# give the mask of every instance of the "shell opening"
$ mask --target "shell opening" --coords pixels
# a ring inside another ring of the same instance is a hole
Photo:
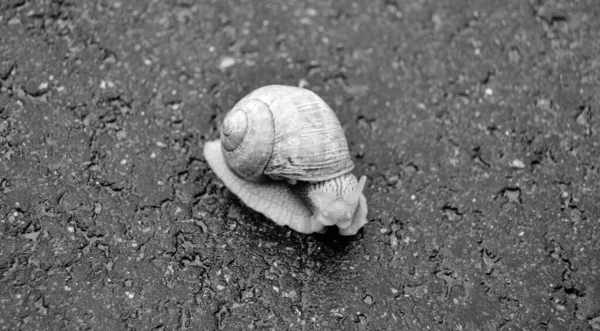
[[[358,183],[352,192],[345,197],[346,201],[350,204],[354,204],[358,203],[359,197],[363,190],[366,183],[366,176],[362,175]]]
[[[248,120],[245,113],[241,110],[237,110],[232,112],[226,116],[222,125],[222,144],[226,151],[232,151],[239,147],[244,139],[247,130]]]

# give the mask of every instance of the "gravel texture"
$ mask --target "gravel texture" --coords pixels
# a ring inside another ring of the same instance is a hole
[[[1,0],[0,11],[0,330],[600,330],[600,92],[600,4],[597,0],[307,1]],[[346,132],[357,175],[368,175],[369,223],[353,238],[340,237],[333,231],[320,235],[303,235],[277,225],[241,204],[209,169],[202,154],[203,143],[218,137],[217,127],[226,111],[250,90],[273,83],[304,86],[318,93],[337,113]]]

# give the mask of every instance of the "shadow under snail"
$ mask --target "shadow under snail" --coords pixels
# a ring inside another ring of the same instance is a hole
[[[340,235],[353,235],[367,223],[367,202],[362,192],[367,178],[363,175],[359,181],[351,172],[354,166],[349,154],[347,142],[341,125],[333,110],[314,92],[298,87],[278,85],[270,85],[256,89],[239,101],[225,116],[220,132],[220,140],[204,143],[204,154],[209,166],[225,185],[249,207],[263,214],[280,225],[286,225],[301,233],[325,232],[327,226],[337,225]]]

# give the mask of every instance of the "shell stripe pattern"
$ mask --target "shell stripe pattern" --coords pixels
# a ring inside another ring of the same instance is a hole
[[[272,181],[260,183],[245,180],[239,177],[226,166],[226,162],[221,151],[221,144],[219,140],[205,143],[204,150],[204,155],[212,170],[235,195],[249,207],[263,214],[268,218],[280,225],[286,225],[299,232],[304,233],[320,232],[324,231],[325,226],[319,223],[313,224],[311,220],[311,213],[305,204],[301,197],[307,193],[300,194],[292,192],[293,189],[298,190],[306,190],[309,184],[290,186],[284,182],[278,181]]]
[[[349,172],[353,169],[354,165],[351,160],[345,135],[335,112],[317,95],[312,91],[297,87],[276,85],[270,85],[253,91],[246,97],[259,99],[267,104],[273,113],[275,131],[273,155],[265,171],[266,175],[272,174],[277,176],[311,182],[327,180]]]

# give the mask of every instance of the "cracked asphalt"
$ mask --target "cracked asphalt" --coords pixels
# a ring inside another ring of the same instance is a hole
[[[600,4],[594,0],[481,0],[281,1],[3,0],[0,4],[0,330],[600,330],[600,108]],[[244,206],[212,173],[202,155],[202,144],[218,137],[217,125],[235,102],[255,88],[270,84],[302,85],[316,92],[336,111],[346,132],[357,175],[368,176],[369,223],[355,237],[345,238],[334,233],[303,235],[279,226]]]

